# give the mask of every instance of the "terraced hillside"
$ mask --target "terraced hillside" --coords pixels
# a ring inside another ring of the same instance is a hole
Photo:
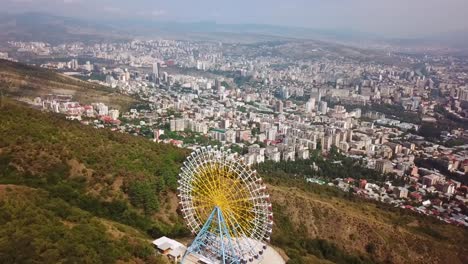
[[[88,256],[87,263],[111,263],[116,262],[139,263],[161,263],[162,259],[155,258],[149,246],[150,239],[164,235],[187,241],[191,238],[178,213],[175,192],[178,169],[189,151],[151,142],[144,138],[83,126],[77,122],[64,120],[63,116],[37,111],[7,98],[0,113],[0,263],[11,263],[32,260],[37,263],[72,262],[78,258]],[[433,220],[354,198],[337,190],[313,185],[306,186],[291,175],[282,176],[271,174],[265,176],[270,186],[276,222],[274,229],[272,243],[283,251],[292,263],[467,263],[468,250],[465,246],[468,242],[467,230],[439,223]]]
[[[73,95],[74,99],[80,102],[85,103],[102,102],[107,104],[114,108],[122,110],[127,110],[136,100],[128,96],[120,94],[111,88],[87,82],[46,69],[0,59],[0,87],[5,94],[17,97],[23,97],[32,98],[49,94],[66,94]]]

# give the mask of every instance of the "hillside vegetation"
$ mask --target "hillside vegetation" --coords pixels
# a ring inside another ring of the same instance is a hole
[[[151,142],[143,138],[85,126],[75,122],[65,120],[63,116],[38,111],[11,100],[5,100],[0,117],[0,263],[29,262],[49,263],[71,262],[86,255],[86,263],[140,262],[159,263],[163,260],[154,257],[149,245],[150,239],[165,235],[186,240],[191,238],[177,211],[177,198],[175,194],[177,173],[188,151],[161,144]],[[272,244],[284,250],[292,263],[467,263],[468,234],[466,230],[391,208],[361,200],[335,189],[316,185],[306,185],[290,173],[266,171],[261,175],[267,179],[272,198],[276,224],[273,233]]]
[[[131,263],[165,263],[164,259],[155,255],[146,236],[138,231],[114,222],[98,218],[87,212],[72,206],[61,199],[53,197],[48,193],[44,191],[16,185],[0,185],[0,263],[113,263],[119,261]]]
[[[163,235],[169,235],[174,237],[187,236],[187,231],[176,213],[177,202],[173,193],[175,189],[177,173],[180,163],[185,158],[185,152],[167,145],[160,145],[141,138],[83,126],[77,122],[67,122],[62,116],[48,113],[43,113],[7,99],[0,113],[0,185],[27,187],[33,197],[35,193],[40,193],[44,201],[36,205],[27,200],[17,205],[4,205],[13,209],[17,206],[26,206],[40,214],[48,215],[51,207],[55,207],[54,212],[69,222],[67,212],[81,212],[104,223],[121,223],[124,229],[131,228],[137,230],[139,235],[147,240],[143,245],[147,248],[149,239]],[[11,250],[19,249],[6,241],[0,244],[0,256]],[[23,227],[11,220],[17,217],[13,214],[2,218],[6,222],[11,222],[13,229],[32,228],[27,226]],[[140,257],[140,253],[132,255],[128,248],[133,245],[125,245],[117,250],[124,250],[122,256]],[[2,195],[13,198],[17,195],[13,192],[6,192]],[[52,225],[50,232],[54,231],[55,225]],[[90,263],[103,263],[98,260]],[[133,237],[124,230],[125,235]],[[87,221],[84,225],[93,224]],[[113,243],[109,247],[117,247]],[[1,230],[7,226],[1,225]],[[52,205],[48,206],[49,199]],[[113,257],[120,259],[119,255]],[[34,233],[31,238],[36,238]]]
[[[137,100],[128,96],[120,94],[115,91],[111,88],[100,85],[87,82],[46,69],[0,59],[0,88],[6,94],[16,97],[25,97],[33,99],[35,97],[50,94],[62,94],[73,95],[74,99],[82,103],[102,102],[121,110],[127,110],[133,104],[137,102]]]

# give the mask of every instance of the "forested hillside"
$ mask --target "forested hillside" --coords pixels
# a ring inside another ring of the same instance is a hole
[[[173,194],[179,165],[185,156],[185,152],[167,145],[159,145],[142,138],[84,126],[76,122],[68,122],[61,116],[34,110],[8,99],[0,111],[0,164],[1,204],[2,210],[0,232],[8,232],[14,229],[24,230],[26,236],[30,236],[30,240],[38,239],[50,232],[64,232],[72,238],[75,227],[81,226],[103,233],[109,233],[107,238],[97,234],[103,239],[102,243],[118,252],[107,250],[95,252],[95,255],[112,259],[146,258],[150,252],[148,240],[162,235],[179,236],[188,234],[176,212],[177,203]],[[48,244],[36,243],[12,244],[18,234],[13,232],[9,238],[0,235],[0,263],[10,263],[8,255],[17,252],[27,252],[46,263],[53,263],[41,252],[47,249]],[[135,230],[136,238],[140,237],[147,241],[133,245],[126,240],[114,241],[110,228],[115,229],[122,226],[123,230],[117,231],[125,237],[134,237],[133,233],[129,233],[125,230]],[[69,257],[65,246],[66,242],[60,243],[61,236],[53,236],[49,238],[58,250],[53,257]],[[44,230],[31,233],[26,230],[36,229],[41,217],[49,219],[52,223],[44,222]],[[92,253],[94,245],[79,240],[84,254]],[[27,214],[37,215],[37,220],[21,222]],[[32,199],[18,199],[18,192]],[[103,263],[100,261],[92,261],[89,263]],[[62,225],[51,224],[59,221]]]
[[[177,211],[177,199],[175,192],[178,170],[189,151],[149,141],[143,138],[86,126],[74,121],[68,121],[62,116],[38,111],[11,100],[5,100],[0,112],[0,263],[30,262],[41,263],[75,262],[88,263],[111,263],[119,261],[134,263],[162,263],[152,252],[150,239],[164,235],[185,240],[191,237]],[[468,231],[378,204],[356,199],[352,195],[327,187],[306,184],[290,164],[279,164],[277,168],[268,164],[260,172],[267,180],[272,198],[276,222],[273,233],[272,244],[284,250],[292,263],[467,263]]]
[[[163,258],[155,255],[147,237],[139,231],[115,222],[96,217],[91,213],[80,209],[45,191],[18,185],[0,185],[0,263],[113,263],[119,261],[138,263],[165,263]]]

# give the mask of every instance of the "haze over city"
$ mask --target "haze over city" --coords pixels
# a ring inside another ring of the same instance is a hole
[[[398,0],[386,1],[364,0],[262,0],[252,1],[248,0],[230,1],[208,0],[193,1],[183,0],[168,1],[150,0],[140,0],[134,1],[116,0],[3,0],[2,5],[4,11],[17,12],[45,12],[53,14],[97,20],[104,19],[147,19],[163,21],[189,22],[204,21],[214,21],[218,23],[241,24],[265,24],[302,27],[318,29],[349,30],[393,37],[417,37],[464,31],[468,28],[468,20],[466,16],[468,9],[468,1],[462,0]]]

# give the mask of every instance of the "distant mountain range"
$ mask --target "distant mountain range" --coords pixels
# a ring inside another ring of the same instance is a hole
[[[221,24],[209,21],[187,23],[154,21],[155,20],[106,20],[98,21],[64,17],[41,13],[24,13],[22,14],[0,14],[0,41],[13,40],[36,40],[57,43],[68,41],[98,41],[108,39],[116,40],[134,38],[150,38],[159,37],[183,39],[247,42],[265,41],[283,39],[310,39],[337,42],[344,44],[365,45],[373,46],[386,44],[406,48],[414,48],[420,46],[429,47],[443,47],[461,49],[468,49],[468,32],[454,32],[421,38],[394,38],[350,30],[325,30],[284,26],[253,24]]]
[[[66,41],[100,40],[107,38],[112,38],[119,39],[120,30],[115,30],[112,26],[108,26],[103,23],[98,23],[79,19],[63,17],[40,13],[25,13],[23,14],[0,14],[0,41],[46,41],[52,43],[58,43]]]

